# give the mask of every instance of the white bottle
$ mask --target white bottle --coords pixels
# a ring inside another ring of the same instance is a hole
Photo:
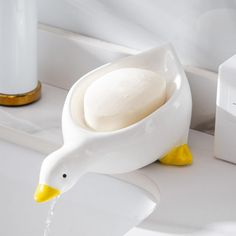
[[[0,0],[0,78],[0,105],[21,105],[32,102],[38,99],[40,94],[40,85],[37,79],[37,17],[36,0]]]
[[[215,148],[214,152],[216,157],[236,164],[236,55],[235,55],[229,59],[219,66],[219,74],[217,92],[217,103],[216,116],[215,139]]]

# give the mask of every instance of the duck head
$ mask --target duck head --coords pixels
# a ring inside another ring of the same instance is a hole
[[[85,173],[86,171],[85,165],[83,165],[83,158],[78,158],[80,154],[77,152],[75,155],[75,150],[67,147],[63,147],[47,156],[43,162],[41,168],[39,182],[35,193],[34,198],[36,202],[45,202],[54,198],[69,190],[77,181],[79,177]]]

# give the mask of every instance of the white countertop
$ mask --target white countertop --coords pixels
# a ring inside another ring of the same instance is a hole
[[[158,184],[161,194],[161,202],[159,207],[148,220],[147,225],[150,228],[161,230],[165,232],[190,232],[194,230],[198,230],[206,227],[214,223],[223,222],[236,221],[236,165],[219,160],[213,157],[213,147],[214,137],[197,131],[190,130],[189,140],[189,144],[193,154],[194,161],[192,166],[184,167],[177,167],[165,166],[158,164],[153,164],[143,169],[143,172],[151,178]],[[144,227],[147,226],[144,222]]]
[[[161,193],[161,201],[160,205],[156,210],[140,227],[156,232],[171,233],[185,233],[194,232],[205,228],[212,224],[227,222],[236,222],[236,169],[236,165],[213,158],[213,136],[196,131],[190,129],[189,141],[190,147],[192,151],[194,159],[192,166],[184,167],[179,167],[165,166],[158,163],[154,163],[140,170],[150,178],[155,181],[159,188]],[[18,148],[28,150],[27,148],[19,147],[16,145],[11,145],[11,148],[17,147]],[[44,157],[41,153],[39,156]],[[37,141],[33,139],[32,142]]]

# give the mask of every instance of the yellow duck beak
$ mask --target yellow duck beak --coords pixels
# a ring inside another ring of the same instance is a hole
[[[39,184],[37,187],[36,191],[34,195],[34,200],[39,203],[44,202],[45,202],[54,198],[59,195],[60,195],[60,191],[59,190],[47,185],[43,184]]]

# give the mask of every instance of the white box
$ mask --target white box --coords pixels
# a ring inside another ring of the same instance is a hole
[[[216,157],[236,164],[236,55],[235,55],[229,59],[219,66],[219,74],[217,90],[217,101],[216,116],[215,139],[214,151]]]

